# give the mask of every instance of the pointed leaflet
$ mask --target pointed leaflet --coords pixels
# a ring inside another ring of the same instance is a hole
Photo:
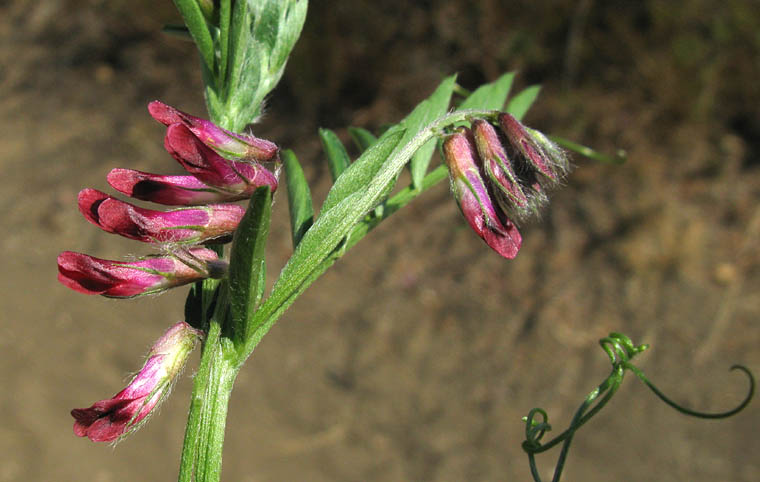
[[[360,127],[348,127],[349,133],[358,149],[362,152],[373,145],[377,141],[377,137],[368,130]]]
[[[230,308],[234,331],[234,340],[241,341],[245,338],[246,328],[256,309],[263,293],[265,266],[265,248],[269,232],[271,208],[271,190],[267,187],[263,187],[256,190],[250,201],[249,206],[234,236],[230,257],[229,281]]]
[[[337,179],[350,164],[350,158],[343,144],[334,132],[328,129],[320,128],[319,134],[323,149],[326,154],[329,170],[334,183]]]
[[[343,173],[337,180],[329,192],[320,210],[320,216],[348,196],[365,188],[373,178],[377,176],[386,161],[396,147],[401,145],[400,141],[405,131],[400,125],[388,130],[375,145],[366,151],[353,163]]]
[[[396,150],[392,153],[397,154],[425,127],[445,113],[453,91],[455,76],[451,76],[444,80],[430,97],[419,103],[411,113],[401,122],[384,133],[374,148],[389,135],[395,135],[400,128],[405,129],[405,134],[396,144]],[[322,212],[331,208],[347,196],[361,188],[377,175],[386,159],[371,158],[375,160],[367,163],[369,157],[361,165],[358,160],[347,169],[328,194],[322,206]],[[419,186],[423,179],[436,141],[432,139],[420,149],[412,159],[412,174],[420,176],[414,186]],[[393,177],[384,188],[385,193],[391,189],[396,177]],[[386,157],[390,156],[390,151]]]
[[[231,4],[232,0],[222,0],[219,4],[219,37],[218,41],[219,47],[219,54],[220,60],[217,75],[219,85],[225,85],[228,65],[227,61],[229,50],[229,41],[231,17]]]
[[[501,110],[504,106],[514,78],[515,72],[510,72],[503,75],[495,81],[488,84],[483,85],[470,94],[457,108],[461,110],[468,109],[486,109]]]
[[[306,232],[313,225],[313,209],[311,196],[309,187],[300,164],[292,150],[285,150],[280,153],[284,168],[286,179],[293,247],[296,248]]]
[[[174,0],[175,5],[181,14],[190,34],[195,42],[204,63],[209,70],[213,70],[214,66],[214,48],[212,38],[202,12],[196,0]]]
[[[238,133],[261,113],[261,105],[264,98],[275,86],[282,75],[287,58],[300,34],[305,18],[307,7],[307,0],[241,0],[235,2],[232,13],[227,60],[227,74],[220,97],[221,109],[218,113],[225,127]]]
[[[526,88],[514,96],[507,105],[506,111],[513,115],[517,120],[521,120],[525,114],[529,109],[537,97],[541,88],[541,85],[535,85]]]
[[[401,123],[407,129],[405,137],[401,140],[400,145],[402,146],[409,142],[421,129],[446,113],[448,108],[455,83],[456,74],[447,78],[442,82],[430,97],[420,103]],[[416,189],[420,187],[428,167],[437,140],[433,139],[421,147],[413,156],[410,163],[410,168],[413,184]]]

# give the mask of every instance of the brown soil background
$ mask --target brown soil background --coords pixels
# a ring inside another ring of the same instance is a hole
[[[315,129],[333,127],[347,141],[346,125],[374,128],[400,119],[446,75],[459,71],[462,85],[473,87],[508,70],[519,69],[518,87],[540,82],[545,89],[526,123],[609,152],[626,148],[630,160],[618,168],[575,157],[576,169],[541,221],[523,229],[525,244],[516,261],[502,261],[466,228],[443,184],[373,232],[306,293],[273,329],[240,374],[230,408],[223,478],[232,481],[393,481],[530,480],[520,417],[536,406],[545,407],[559,433],[585,395],[608,373],[609,366],[596,341],[614,329],[654,346],[637,361],[672,398],[700,410],[724,410],[737,404],[746,390],[746,380],[727,368],[741,362],[760,374],[760,205],[760,88],[760,10],[756,1],[477,1],[355,1],[312,2],[303,37],[256,133],[297,150],[319,200],[327,193],[327,176]],[[193,113],[204,113],[197,59],[190,44],[160,34],[161,25],[178,19],[171,2],[72,0],[31,2],[12,0],[0,3],[0,204],[4,299],[0,329],[0,481],[173,480],[176,476],[195,355],[172,397],[146,427],[114,448],[74,437],[68,411],[116,393],[153,340],[181,316],[185,289],[149,299],[118,301],[75,294],[56,283],[55,256],[64,249],[110,258],[147,252],[145,247],[97,231],[79,216],[75,203],[77,191],[88,186],[106,190],[105,174],[114,166],[174,174],[179,168],[162,149],[163,128],[147,116],[146,103],[157,98]],[[727,421],[698,421],[678,415],[630,378],[609,406],[576,436],[563,480],[760,481],[760,404]],[[269,246],[270,281],[290,254],[286,200],[279,192]],[[547,478],[558,452],[538,458]]]

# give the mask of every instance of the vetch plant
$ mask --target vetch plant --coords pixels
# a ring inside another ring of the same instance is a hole
[[[117,167],[108,174],[107,181],[120,194],[174,208],[156,210],[142,208],[95,189],[85,189],[79,193],[79,209],[87,220],[105,231],[158,247],[159,252],[135,260],[112,261],[67,251],[58,256],[59,281],[78,292],[122,298],[151,294],[193,282],[185,306],[185,320],[176,324],[154,344],[143,367],[124,390],[87,408],[73,410],[75,434],[97,441],[116,441],[135,430],[167,395],[198,338],[202,343],[202,356],[195,377],[179,472],[179,481],[217,481],[220,477],[227,408],[236,375],[260,341],[282,314],[325,271],[374,228],[448,175],[454,197],[468,225],[499,255],[510,260],[518,254],[523,241],[517,226],[539,215],[548,203],[550,191],[560,187],[571,166],[563,147],[604,162],[621,162],[621,157],[610,157],[563,139],[549,137],[520,123],[539,92],[536,85],[509,97],[514,74],[510,72],[470,93],[456,83],[455,75],[447,78],[405,118],[378,136],[362,128],[348,128],[362,152],[353,162],[334,132],[319,130],[333,184],[317,215],[303,171],[294,153],[253,135],[250,128],[262,111],[262,101],[278,82],[306,17],[307,0],[174,0],[187,26],[171,30],[190,37],[198,47],[209,121],[154,100],[147,106],[151,116],[166,127],[164,147],[188,174],[167,176]],[[265,293],[265,258],[273,195],[281,189],[283,171],[289,209],[293,252],[270,291]],[[411,174],[411,184],[396,190],[397,179],[406,166]],[[444,163],[430,170],[431,159],[438,146]],[[538,452],[536,436],[529,449]],[[232,203],[247,199],[247,208]],[[542,434],[549,426],[537,424]]]

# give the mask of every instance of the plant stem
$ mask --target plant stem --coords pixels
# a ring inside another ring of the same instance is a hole
[[[194,379],[194,385],[186,430],[178,481],[183,482],[215,482],[220,480],[224,434],[228,404],[235,378],[238,371],[238,366],[233,357],[227,356],[229,352],[229,344],[225,344],[220,336],[221,330],[219,323],[212,319],[210,323],[207,337],[205,341],[199,369]]]

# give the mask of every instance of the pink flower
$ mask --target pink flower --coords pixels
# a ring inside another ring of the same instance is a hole
[[[115,298],[126,298],[155,293],[210,277],[221,278],[226,270],[226,262],[219,259],[214,251],[204,248],[192,248],[186,252],[171,256],[152,256],[129,262],[105,260],[74,252],[64,251],[58,257],[58,280],[67,287],[84,294],[97,294]]]
[[[277,187],[277,178],[258,163],[253,164],[225,159],[204,144],[184,124],[172,124],[168,126],[165,138],[165,148],[188,172],[207,185],[229,193],[239,194],[241,198],[249,198],[257,187],[268,186],[274,192]]]
[[[526,127],[510,114],[502,112],[498,119],[500,127],[508,142],[508,149],[512,154],[516,163],[523,164],[527,168],[535,173],[537,182],[544,188],[552,188],[558,186],[563,178],[571,169],[566,155],[562,150],[539,131]]]
[[[185,365],[188,357],[202,333],[184,322],[180,322],[171,327],[153,346],[148,354],[148,358],[141,370],[131,381],[128,386],[111,398],[96,402],[88,408],[72,409],[71,414],[75,420],[74,432],[77,436],[90,438],[94,442],[111,442],[137,429],[140,424],[149,414],[169,393],[172,385]]]
[[[166,205],[184,206],[236,201],[250,197],[249,193],[230,193],[213,188],[205,184],[192,175],[158,175],[135,170],[117,168],[112,170],[107,177],[107,181],[113,188],[122,193],[133,198]]]
[[[183,208],[164,212],[141,208],[119,200],[97,190],[88,188],[79,192],[78,201],[80,212],[92,223],[108,232],[144,242],[166,242],[192,244],[213,240],[220,242],[228,242],[245,212],[245,208],[232,204],[218,204],[188,208]]]
[[[444,157],[448,166],[453,194],[465,218],[476,233],[493,249],[503,257],[510,259],[515,257],[520,248],[522,239],[515,225],[505,216],[499,212],[485,183],[482,176],[482,165],[475,148],[470,129],[460,128],[443,142]]]
[[[148,106],[149,113],[158,121],[168,126],[174,124],[181,124],[188,128],[201,142],[222,154],[248,161],[259,162],[272,161],[276,160],[278,150],[276,145],[272,142],[249,135],[235,133],[217,126],[210,121],[193,116],[178,110],[159,101],[153,101]]]
[[[487,178],[494,187],[495,198],[499,205],[511,219],[524,219],[535,213],[538,207],[535,202],[531,202],[537,193],[543,194],[540,190],[536,191],[532,186],[535,182],[531,182],[527,185],[520,176],[521,172],[516,172],[513,162],[509,159],[501,137],[494,127],[484,119],[476,119],[472,124],[472,133],[476,148]]]

